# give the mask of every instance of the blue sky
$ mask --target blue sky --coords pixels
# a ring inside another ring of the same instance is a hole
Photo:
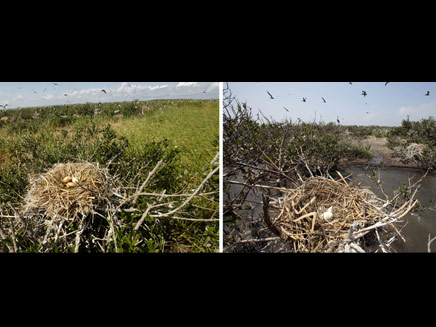
[[[34,106],[42,106],[94,102],[112,102],[140,100],[165,99],[179,98],[202,99],[219,98],[219,82],[57,82],[53,82],[0,82],[0,105],[8,104],[7,109]],[[103,88],[107,93],[102,92]]]
[[[316,116],[316,121],[335,122],[338,116],[342,124],[349,125],[370,125],[397,126],[409,115],[411,120],[415,121],[432,116],[436,116],[436,82],[390,82],[386,87],[384,82],[352,82],[352,86],[346,82],[230,82],[229,87],[239,101],[246,102],[248,106],[252,108],[253,114],[257,115],[259,108],[264,115],[279,121],[287,118],[296,121],[298,117],[303,121],[313,121]],[[361,94],[364,89],[367,94],[366,98]],[[430,96],[425,96],[426,91],[430,91]],[[267,91],[271,93],[274,99],[270,98]],[[303,97],[307,98],[306,103],[302,101]],[[323,103],[322,96],[327,102]],[[288,113],[283,107],[289,109]]]

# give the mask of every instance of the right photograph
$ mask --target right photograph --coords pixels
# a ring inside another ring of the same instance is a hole
[[[223,82],[223,253],[371,253],[436,252],[436,99],[436,82]]]

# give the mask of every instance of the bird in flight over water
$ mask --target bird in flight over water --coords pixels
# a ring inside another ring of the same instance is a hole
[[[328,102],[322,97],[321,97],[324,103]]]
[[[302,102],[306,102],[307,98],[304,98],[303,96]]]
[[[271,95],[272,94],[267,91],[268,95],[272,98],[270,99],[274,99],[275,98]]]
[[[363,90],[361,96],[362,94],[365,98],[367,94],[366,91]]]
[[[430,91],[427,91],[426,95],[425,93],[425,96],[429,96],[430,95]]]

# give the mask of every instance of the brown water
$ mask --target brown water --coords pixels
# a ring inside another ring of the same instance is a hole
[[[421,210],[411,214],[406,215],[403,222],[397,225],[399,230],[402,228],[401,233],[405,240],[405,243],[400,237],[392,243],[392,247],[395,252],[427,252],[427,246],[429,233],[432,239],[436,234],[436,211],[430,210]],[[411,178],[412,183],[420,179],[422,175],[420,171],[411,169],[401,168],[382,168],[379,170],[374,169],[377,175],[380,173],[380,179],[386,194],[390,196],[394,195],[394,190],[399,188],[404,183],[409,186],[409,178]],[[436,204],[436,176],[432,175],[427,175],[423,181],[416,197],[425,208]],[[345,170],[347,174],[352,173],[351,179],[362,186],[366,186],[381,198],[385,198],[379,187],[367,177],[364,171],[361,167],[350,167]],[[431,251],[436,253],[436,241],[432,243]]]

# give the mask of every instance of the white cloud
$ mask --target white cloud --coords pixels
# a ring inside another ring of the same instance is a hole
[[[185,87],[196,86],[199,84],[196,82],[179,82],[177,85],[177,87]]]
[[[219,90],[219,82],[215,82],[211,84],[210,85],[207,89],[206,92],[209,92],[214,90],[217,89]]]
[[[398,109],[397,113],[402,119],[406,119],[408,115],[412,121],[416,121],[436,115],[436,102],[433,102],[429,103],[424,103],[420,105],[416,106],[403,106]]]

